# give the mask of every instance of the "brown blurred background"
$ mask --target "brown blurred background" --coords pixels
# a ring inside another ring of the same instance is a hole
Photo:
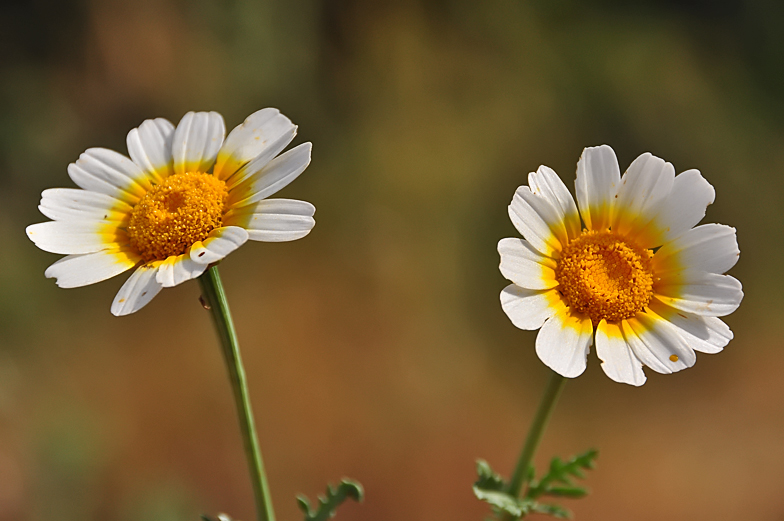
[[[652,373],[642,389],[607,380],[592,353],[586,374],[568,385],[537,457],[541,469],[552,455],[568,456],[593,446],[601,449],[598,466],[587,479],[593,494],[571,504],[580,520],[784,520],[784,354],[782,332],[782,191],[784,179],[784,4],[776,0],[723,1],[695,0],[336,1],[34,0],[3,3],[0,13],[0,520],[196,521],[199,514],[225,511],[244,521],[253,519],[253,502],[226,375],[209,317],[199,304],[196,282],[164,291],[140,313],[118,320],[108,308],[124,277],[81,289],[60,290],[42,272],[59,257],[39,251],[24,236],[25,225],[45,220],[35,209],[43,188],[72,185],[65,169],[87,147],[102,146],[125,152],[125,134],[146,118],[163,116],[176,123],[187,110],[218,110],[231,129],[259,107],[276,106],[300,126],[297,142],[314,142],[313,164],[280,195],[310,201],[317,207],[315,232],[301,242],[247,245],[220,265],[242,343],[275,505],[281,520],[301,520],[294,493],[315,495],[344,475],[361,480],[367,491],[365,505],[345,504],[338,520],[480,520],[488,510],[471,495],[475,458],[486,458],[499,472],[510,472],[548,373],[533,351],[535,333],[516,330],[500,310],[497,240],[516,234],[505,213],[514,191],[540,163],[555,168],[572,189],[576,162],[583,147],[605,143],[614,146],[623,170],[640,152],[651,151],[683,170],[698,167],[718,191],[706,220],[737,226],[742,257],[732,273],[743,282],[746,298],[739,311],[726,319],[737,337],[720,355],[699,355],[695,368],[668,377]]]

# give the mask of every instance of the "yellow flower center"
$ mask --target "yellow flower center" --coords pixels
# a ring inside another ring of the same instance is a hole
[[[133,208],[127,230],[131,245],[142,257],[145,261],[163,260],[168,257],[182,254],[197,241],[204,241],[213,229],[221,226],[225,203],[228,196],[228,191],[224,182],[209,174],[198,172],[189,172],[170,176],[151,189]]]
[[[648,304],[652,296],[654,277],[651,265],[652,251],[641,248],[627,238],[622,237],[611,231],[585,231],[566,246],[562,252],[555,271],[559,285],[558,289],[569,306],[589,316],[595,326],[603,319],[609,322],[616,322],[633,316]]]

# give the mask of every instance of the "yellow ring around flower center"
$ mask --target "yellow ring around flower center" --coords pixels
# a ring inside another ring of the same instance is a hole
[[[209,174],[198,172],[189,172],[170,176],[151,189],[133,208],[127,230],[131,246],[136,249],[145,261],[163,260],[170,256],[183,254],[196,242],[205,240],[212,230],[221,226],[225,203],[228,196],[228,191],[224,182]]]
[[[612,231],[585,231],[578,237],[570,242],[562,252],[555,271],[559,285],[558,289],[569,306],[589,316],[595,325],[604,319],[612,323],[631,317],[648,305],[653,292],[654,276],[651,265],[652,250],[642,249],[627,238],[623,238]]]

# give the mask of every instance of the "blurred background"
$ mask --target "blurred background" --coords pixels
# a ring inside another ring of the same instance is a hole
[[[671,376],[652,373],[642,389],[614,383],[605,377],[592,353],[586,374],[568,384],[535,461],[541,469],[553,454],[567,457],[592,446],[602,451],[587,481],[592,495],[570,505],[580,520],[621,519],[650,520],[784,519],[784,341],[781,336],[784,175],[784,4],[775,0],[724,1],[618,0],[414,1],[29,0],[0,6],[0,505],[0,520],[189,520],[223,511],[246,521],[253,519],[253,501],[226,373],[208,314],[199,306],[196,282],[164,291],[142,311],[120,320],[109,313],[110,303],[125,277],[74,290],[60,290],[42,274],[59,256],[40,251],[24,236],[25,225],[46,220],[35,209],[43,188],[72,185],[65,168],[90,146],[126,151],[125,135],[147,118],[162,116],[176,123],[188,110],[219,110],[230,129],[260,107],[275,106],[300,126],[297,142],[313,141],[313,164],[281,196],[312,201],[317,208],[315,231],[303,241],[278,244],[249,243],[220,265],[244,354],[274,501],[280,520],[302,519],[293,497],[302,491],[312,498],[344,475],[361,480],[367,502],[342,506],[338,520],[480,520],[489,510],[472,496],[476,457],[487,459],[497,471],[509,475],[549,373],[532,348],[536,333],[515,330],[499,307],[499,291],[507,284],[498,271],[497,240],[516,235],[505,210],[517,186],[542,163],[556,169],[571,189],[582,147],[608,143],[616,150],[622,169],[647,150],[673,163],[678,171],[698,167],[718,193],[705,221],[737,226],[742,257],[732,273],[744,283],[745,303],[727,319],[736,337],[721,355],[699,355],[695,368]]]

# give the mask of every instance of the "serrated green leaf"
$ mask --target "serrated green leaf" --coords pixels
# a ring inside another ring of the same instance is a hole
[[[315,511],[311,510],[309,499],[303,495],[298,495],[296,499],[299,507],[305,515],[305,521],[325,521],[335,516],[336,508],[348,498],[358,502],[363,500],[364,493],[361,485],[357,482],[343,478],[336,489],[331,485],[327,485],[327,491],[326,496],[318,496],[318,509]]]
[[[519,498],[513,496],[508,493],[506,484],[499,474],[493,471],[487,462],[483,460],[477,460],[477,470],[478,478],[473,487],[474,494],[477,498],[490,504],[494,509],[508,514],[518,519],[526,513],[526,508],[523,501]]]
[[[572,478],[578,478],[583,479],[585,475],[582,469],[592,469],[598,453],[595,449],[591,449],[564,462],[557,457],[552,459],[548,473],[537,482],[531,481],[526,497],[533,499],[546,495],[581,497],[587,494],[586,490],[575,485]],[[556,483],[564,486],[551,486]]]
[[[574,486],[572,487],[552,487],[548,490],[547,495],[551,496],[560,497],[581,498],[587,495],[587,491],[584,487]]]
[[[538,503],[534,503],[534,507],[531,511],[532,513],[536,513],[548,515],[558,518],[563,519],[572,519],[572,513],[567,509],[558,505],[554,504]]]
[[[474,486],[483,490],[494,491],[503,491],[508,487],[499,474],[495,473],[486,461],[482,460],[477,460],[477,469],[478,479],[475,483]]]
[[[298,506],[303,513],[310,513],[310,502],[306,496],[300,494],[296,496],[296,499]]]
[[[485,490],[480,488],[475,485],[473,488],[474,493],[477,498],[504,512],[509,514],[518,519],[525,514],[521,499],[513,497],[507,493],[499,491]]]
[[[521,519],[532,513],[542,514],[564,519],[571,519],[571,511],[559,505],[547,503],[540,503],[535,499],[544,495],[560,497],[578,498],[586,495],[587,491],[582,487],[575,485],[572,479],[584,477],[583,469],[591,469],[598,454],[597,450],[589,450],[565,462],[556,457],[551,460],[549,471],[537,482],[534,478],[534,468],[530,466],[527,473],[529,486],[521,499],[508,493],[508,485],[489,465],[486,461],[478,460],[477,465],[478,480],[474,484],[473,491],[477,498],[490,504],[496,512],[508,514],[516,519]]]

